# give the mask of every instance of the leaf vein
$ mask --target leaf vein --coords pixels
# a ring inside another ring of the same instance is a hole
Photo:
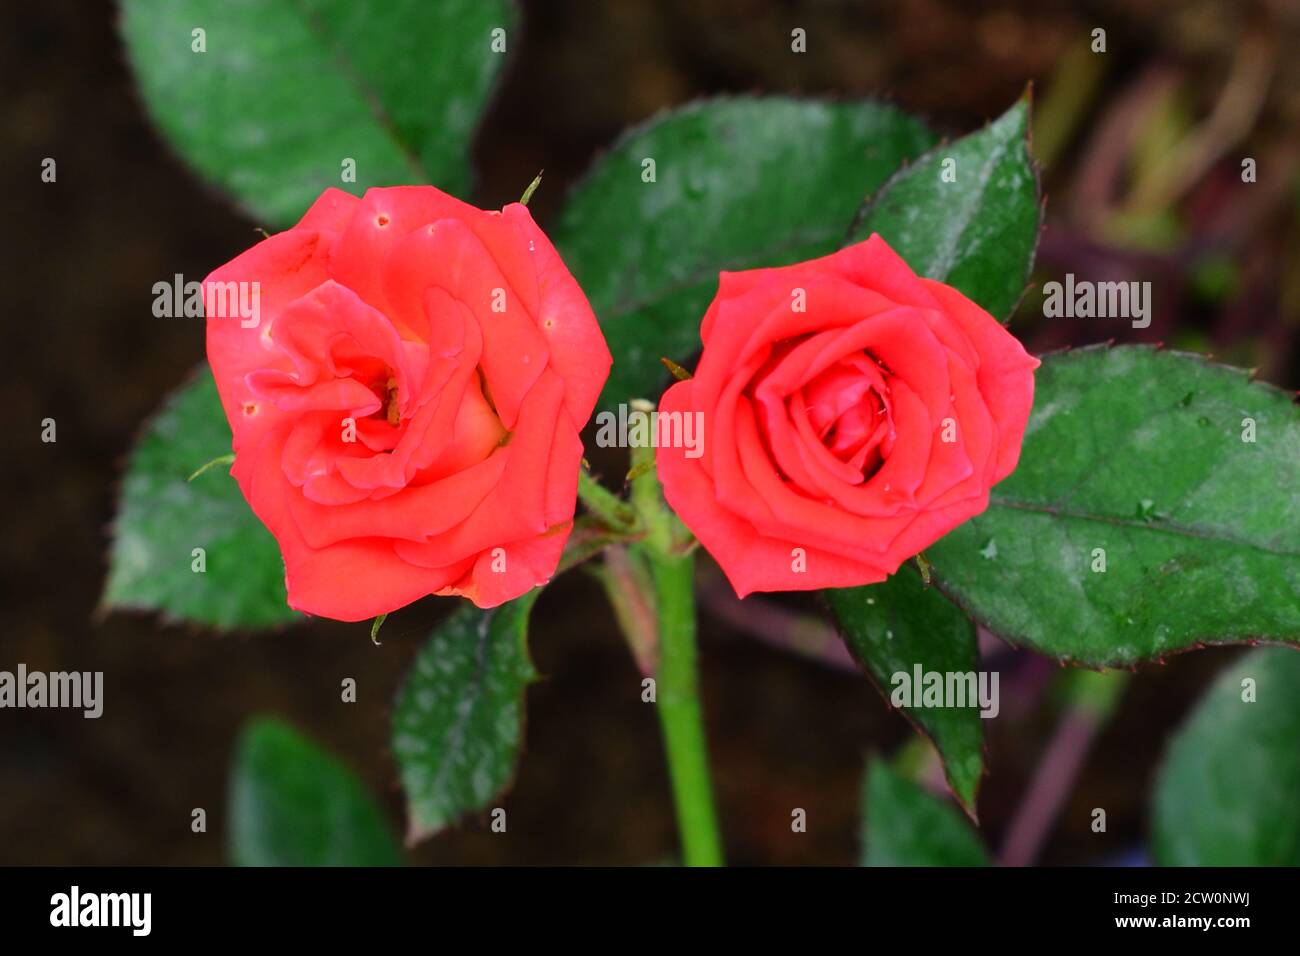
[[[1238,545],[1278,556],[1300,558],[1300,552],[1271,547],[1263,543],[1224,533],[1217,529],[1209,530],[1162,521],[1150,522],[1135,518],[1131,519],[1082,511],[1036,502],[1021,501],[998,496],[991,496],[990,505],[1034,513],[1045,514],[1054,517],[1108,524],[1115,526]]]

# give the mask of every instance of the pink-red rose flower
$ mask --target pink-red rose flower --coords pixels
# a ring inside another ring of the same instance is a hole
[[[987,312],[944,283],[920,278],[875,234],[868,240],[819,259],[785,267],[724,274],[700,328],[704,349],[694,378],[674,384],[662,398],[660,413],[701,414],[704,454],[693,459],[681,448],[659,447],[656,466],[668,502],[720,565],[738,593],[851,586],[881,582],[909,558],[988,506],[989,488],[1015,469],[1032,400],[1035,359]]]
[[[206,351],[233,434],[233,474],[254,512],[274,535],[283,554],[289,605],[312,614],[353,622],[386,613],[428,594],[463,595],[482,607],[496,606],[550,579],[572,526],[582,448],[579,436],[606,379],[612,360],[588,302],[553,247],[522,204],[484,212],[430,187],[371,189],[360,199],[335,189],[326,190],[297,225],[258,244],[208,276],[205,296],[221,282],[260,283],[257,322],[208,314]]]

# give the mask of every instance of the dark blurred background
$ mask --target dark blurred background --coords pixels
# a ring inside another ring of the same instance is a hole
[[[178,272],[200,276],[257,240],[251,223],[189,173],[149,126],[133,91],[109,4],[49,0],[6,6],[0,67],[6,328],[0,402],[8,421],[0,668],[104,670],[105,716],[85,721],[77,711],[0,711],[0,864],[214,864],[224,861],[225,784],[236,731],[251,714],[269,712],[289,720],[346,761],[379,793],[397,829],[404,817],[387,740],[389,705],[400,675],[446,602],[431,599],[392,617],[377,648],[363,627],[314,622],[271,634],[217,634],[164,625],[144,616],[95,617],[120,466],[140,424],[204,354],[200,327],[151,317],[152,283]],[[1232,3],[907,0],[887,3],[658,0],[524,2],[524,27],[475,148],[483,207],[514,200],[540,167],[547,179],[531,205],[544,226],[577,174],[626,126],[696,97],[727,91],[883,96],[957,136],[1001,113],[1032,79],[1035,85],[1035,150],[1043,162],[1047,215],[1036,278],[1152,279],[1157,310],[1149,330],[1042,317],[1039,298],[1028,295],[1011,327],[1035,351],[1115,337],[1205,350],[1285,387],[1300,385],[1300,188],[1300,5],[1290,0]],[[475,818],[413,850],[418,863],[637,864],[672,859],[677,841],[654,711],[639,701],[639,677],[595,582],[576,572],[547,589],[533,615],[532,653],[545,679],[529,691],[526,747],[502,836]],[[865,754],[896,750],[912,733],[857,673],[755,637],[724,595],[702,611],[703,686],[722,822],[732,863],[852,863],[858,851],[858,793]],[[1089,752],[1038,858],[1045,863],[1097,862],[1126,856],[1144,844],[1149,785],[1165,739],[1211,676],[1237,651],[1213,648],[1142,669]],[[989,728],[990,770],[979,802],[985,837],[998,847],[1062,718],[1053,698],[1055,664],[1001,650],[1003,713]],[[339,701],[341,678],[357,678],[358,703]],[[1107,808],[1108,833],[1090,832],[1090,809]],[[59,442],[41,444],[39,422],[55,417]],[[190,833],[193,807],[207,808],[208,833]],[[40,161],[57,158],[57,184],[40,183]],[[808,833],[791,833],[791,808],[807,809]],[[808,53],[790,53],[792,28],[807,30]],[[1258,183],[1241,183],[1242,158],[1257,160]],[[1093,28],[1107,30],[1107,53],[1089,52]],[[788,612],[815,611],[813,603],[791,598]]]

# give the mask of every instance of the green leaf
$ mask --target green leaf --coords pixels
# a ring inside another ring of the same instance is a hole
[[[230,784],[230,810],[229,850],[232,863],[243,866],[390,866],[402,864],[402,855],[385,818],[362,783],[342,764],[283,722],[262,718],[247,724],[238,743]]]
[[[1300,653],[1288,648],[1267,648],[1249,652],[1221,675],[1170,744],[1157,780],[1154,804],[1154,857],[1161,866],[1300,866],[1300,703]],[[1254,702],[1243,701],[1246,680],[1253,681]]]
[[[954,142],[938,145],[917,162],[899,171],[862,209],[850,240],[856,243],[878,232],[918,274],[952,285],[996,317],[1006,320],[1026,289],[1037,242],[1041,212],[1037,173],[1028,151],[1029,104],[1026,97],[984,129]]]
[[[250,509],[227,468],[215,467],[187,482],[187,476],[231,447],[232,438],[208,367],[203,364],[189,382],[171,396],[157,416],[148,423],[126,466],[113,533],[109,573],[102,602],[105,608],[158,611],[166,618],[225,628],[257,628],[286,624],[302,617],[287,605],[283,564],[275,540]],[[204,571],[196,571],[195,548],[202,548]]]
[[[915,694],[921,692],[913,680],[916,665],[925,672],[954,673],[976,673],[978,665],[976,629],[967,616],[933,588],[924,585],[919,574],[908,566],[878,585],[824,591],[850,652],[868,671],[883,695],[889,700],[895,674],[906,674]],[[974,814],[977,791],[983,771],[983,727],[977,698],[967,707],[913,707],[905,711],[911,721],[934,742],[941,755],[950,786],[967,811]]]
[[[973,867],[990,865],[987,854],[978,837],[955,806],[923,789],[898,774],[884,760],[874,759],[869,764],[864,789],[862,865],[875,867],[914,866]]]
[[[871,102],[798,101],[779,97],[705,100],[664,115],[624,135],[573,191],[552,235],[590,299],[615,360],[601,401],[605,409],[633,397],[655,398],[667,375],[659,360],[664,356],[683,363],[698,350],[700,319],[717,288],[718,272],[792,263],[834,251],[842,241],[854,208],[907,158],[917,156],[934,141],[921,123],[889,107]],[[654,182],[646,182],[648,161],[654,160]]]
[[[937,584],[980,622],[1012,642],[1089,666],[1127,665],[1203,644],[1254,640],[1300,641],[1300,410],[1288,393],[1251,381],[1247,372],[1215,364],[1199,356],[1136,346],[1089,348],[1047,356],[1036,376],[1036,396],[1017,470],[993,490],[990,507],[927,550]],[[1255,441],[1243,441],[1247,418],[1253,421]]]
[[[515,9],[508,0],[391,0],[379,5],[340,0],[122,0],[121,33],[143,97],[158,127],[182,156],[206,178],[222,186],[267,225],[288,225],[297,219],[324,188],[335,186],[360,193],[367,187],[429,182],[463,197],[471,184],[467,149],[494,78],[505,57],[492,51],[493,30],[503,28],[508,43],[514,43]],[[346,159],[355,160],[355,183],[342,181]],[[206,52],[195,52],[195,29],[203,29]]]
[[[466,814],[481,809],[510,785],[521,741],[525,687],[537,677],[527,653],[526,640],[528,614],[541,589],[535,589],[524,596],[492,610],[482,611],[467,603],[434,629],[429,641],[419,653],[397,697],[393,714],[392,745],[409,805],[408,843],[430,836]]]

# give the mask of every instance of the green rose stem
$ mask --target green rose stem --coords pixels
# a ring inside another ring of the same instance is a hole
[[[653,461],[653,448],[633,448],[632,455],[633,473],[631,502],[645,530],[645,539],[630,546],[648,564],[658,625],[658,661],[656,677],[656,706],[661,724],[685,863],[689,866],[721,866],[723,860],[710,777],[698,685],[696,657],[696,617],[692,544],[689,533],[665,504],[654,469],[644,465]]]
[[[627,533],[635,532],[637,525],[637,515],[632,507],[596,482],[585,467],[580,467],[578,481],[578,494],[588,510],[599,518],[613,531]]]
[[[602,562],[597,565],[589,565],[585,568],[602,586],[639,669],[647,678],[658,673],[658,621],[653,600],[654,584],[650,569],[642,553],[618,543],[604,548]]]
[[[693,555],[652,557],[651,562],[660,626],[660,663],[657,681],[657,704],[675,801],[685,863],[689,866],[720,866],[723,862],[709,771],[698,689],[696,661]]]
[[[1123,671],[1097,672],[1085,670],[1062,671],[1053,683],[1064,707],[1064,714],[1035,771],[1025,795],[1008,828],[1000,857],[1000,865],[1016,867],[1032,865],[1066,802],[1094,741],[1115,711],[1133,673]]]

